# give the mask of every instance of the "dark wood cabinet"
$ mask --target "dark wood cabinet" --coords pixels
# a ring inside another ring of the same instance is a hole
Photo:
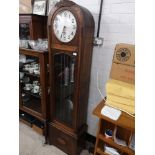
[[[44,123],[44,134],[47,141],[47,122],[49,118],[49,81],[48,83],[49,80],[48,75],[49,77],[48,66],[48,52],[46,51],[37,51],[29,49],[24,49],[20,48],[19,51],[20,56],[24,56],[26,59],[25,63],[21,63],[20,61],[20,67],[19,71],[20,75],[20,84],[19,82],[20,90],[20,110],[21,110],[33,116],[39,120]],[[24,67],[28,65],[30,66],[35,65],[36,63],[39,67],[40,73],[35,74],[37,73],[35,71],[32,73],[31,73]],[[29,87],[26,87],[27,83],[28,85],[30,84],[31,86],[29,90]],[[39,90],[34,90],[35,88],[38,89],[39,87]],[[37,87],[34,86],[38,85],[37,86]]]
[[[25,48],[21,48],[19,49],[20,59],[19,68],[20,66],[19,73],[20,82],[19,85],[19,90],[20,112],[33,118],[37,122],[41,122],[42,125],[43,123],[44,128],[44,132],[46,143],[47,141],[47,122],[49,118],[49,103],[48,105],[49,99],[49,85],[48,58],[48,51],[39,51],[31,49],[28,48],[32,47],[28,45],[30,39],[35,41],[40,38],[41,39],[46,39],[47,37],[47,17],[43,16],[36,15],[30,14],[20,14],[19,17],[19,33],[20,45],[23,40],[27,46]],[[19,46],[22,47],[24,46]]]
[[[39,120],[44,123],[44,134],[47,141],[47,122],[49,118],[49,103],[48,105],[49,99],[49,77],[48,79],[49,74],[47,70],[48,70],[48,52],[46,51],[37,51],[29,49],[25,49],[19,48],[19,53],[22,58],[24,62],[20,62],[19,76],[20,80],[19,87],[20,85],[20,97],[19,95],[20,110],[29,114],[33,116]],[[31,66],[33,69],[33,65],[37,65],[39,67],[38,69],[39,73],[36,74],[36,72],[31,73],[29,68],[27,71],[26,66]],[[32,87],[26,87],[27,84],[31,86]],[[36,88],[38,90],[33,90]]]
[[[47,17],[46,16],[42,16],[31,14],[20,14],[19,17],[19,33],[20,39],[26,39],[37,40],[39,38],[47,38],[47,29],[46,25],[47,21]]]
[[[50,144],[54,145],[70,155],[79,155],[81,150],[84,145],[84,136],[87,129],[86,119],[87,117],[87,107],[89,91],[89,87],[91,64],[93,44],[94,26],[94,21],[92,16],[88,10],[68,0],[57,3],[56,7],[51,11],[48,17],[48,32],[49,54],[49,61],[50,83],[51,94],[50,97],[50,112],[49,135],[49,140]],[[57,21],[65,21],[65,20],[69,22],[60,23]],[[59,34],[61,30],[63,34]],[[60,18],[65,18],[62,20],[58,18]]]

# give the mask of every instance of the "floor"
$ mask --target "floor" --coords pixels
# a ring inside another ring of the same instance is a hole
[[[19,155],[66,155],[66,154],[57,148],[51,145],[44,145],[44,137],[40,135],[34,131],[28,126],[20,122],[19,127]],[[83,150],[80,155],[90,155],[87,150]]]

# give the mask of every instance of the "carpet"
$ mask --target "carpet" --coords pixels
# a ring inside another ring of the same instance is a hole
[[[52,145],[44,145],[44,137],[37,133],[38,132],[33,131],[33,129],[26,125],[20,122],[19,125],[19,155],[68,155],[66,154],[54,146]],[[88,151],[87,150],[83,150],[80,155],[90,155]]]

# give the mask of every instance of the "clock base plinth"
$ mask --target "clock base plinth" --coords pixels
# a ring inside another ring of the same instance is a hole
[[[66,131],[62,128],[58,127],[56,124],[52,123],[50,123],[49,126],[49,144],[52,145],[56,146],[58,148],[64,152],[69,155],[80,155],[80,153],[85,147],[85,135],[87,127],[87,125],[84,126],[82,130],[80,130],[80,133],[73,133]]]

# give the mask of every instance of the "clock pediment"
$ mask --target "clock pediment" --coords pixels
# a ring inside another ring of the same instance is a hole
[[[62,0],[61,3],[57,3],[56,6],[59,7],[71,7],[73,5],[77,5],[73,2],[68,0]]]

